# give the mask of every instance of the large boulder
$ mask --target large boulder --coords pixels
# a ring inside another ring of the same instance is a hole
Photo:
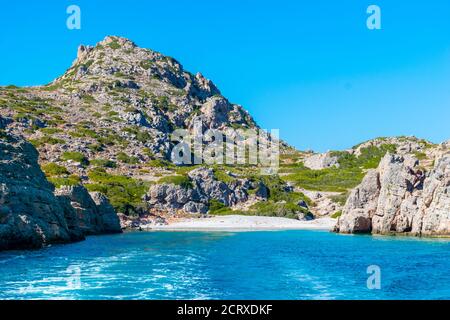
[[[91,192],[90,195],[96,206],[100,222],[101,228],[103,233],[121,233],[121,227],[119,218],[115,210],[109,201],[109,199],[103,194],[99,192]]]
[[[227,206],[233,206],[240,202],[244,202],[248,199],[247,190],[250,186],[248,180],[235,180],[229,183],[222,182],[217,180],[212,169],[204,168],[199,168],[192,171],[188,174],[193,183],[194,187],[200,195],[209,200],[216,200]]]
[[[87,235],[95,234],[116,233],[121,232],[120,222],[114,210],[105,195],[97,193],[93,193],[93,198],[89,193],[85,187],[80,185],[74,186],[63,186],[55,191],[55,195],[63,201],[68,202],[75,211],[79,228]]]
[[[172,184],[161,184],[151,186],[150,190],[144,198],[152,209],[163,212],[168,212],[173,214],[184,208],[188,203],[193,201],[200,202],[201,200],[198,194],[195,190]],[[204,198],[202,202],[206,202]]]
[[[403,156],[387,154],[382,160],[376,170],[369,171],[361,184],[353,190],[335,227],[335,232],[348,233],[372,233],[376,234],[407,233],[415,235],[450,235],[450,155],[445,155],[437,161],[433,170],[426,175],[421,174],[417,159],[410,156]]]
[[[450,156],[444,156],[437,161],[435,166],[429,177],[425,180],[421,206],[419,214],[413,226],[413,232],[428,236],[437,235],[450,235]]]

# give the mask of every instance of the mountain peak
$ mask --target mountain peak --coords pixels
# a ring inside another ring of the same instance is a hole
[[[117,36],[106,36],[102,41],[97,44],[98,45],[106,46],[110,45],[109,46],[116,43],[123,47],[127,48],[128,47],[133,48],[138,46],[135,43],[129,39],[123,37]]]
[[[189,89],[191,84],[209,91],[205,97],[221,93],[219,91],[212,82],[204,77],[199,72],[195,75],[184,70],[183,66],[175,59],[152,50],[138,47],[134,42],[126,38],[115,36],[108,36],[94,46],[89,46],[81,45],[78,49],[77,58],[63,76],[55,80],[54,83],[66,83],[81,82],[89,85],[93,82],[112,82],[125,79],[139,83],[139,87],[153,84],[157,81],[170,84],[178,89]]]

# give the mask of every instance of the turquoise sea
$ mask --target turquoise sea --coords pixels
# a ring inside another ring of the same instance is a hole
[[[321,231],[278,231],[274,232],[155,232],[127,233],[119,235],[89,237],[86,241],[67,245],[55,245],[38,251],[0,252],[0,299],[450,299],[450,239],[421,239],[402,237],[381,237],[342,235]],[[381,273],[381,289],[367,289],[367,268],[371,265],[379,266]]]

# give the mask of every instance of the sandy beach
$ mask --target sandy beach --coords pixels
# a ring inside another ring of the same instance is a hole
[[[335,224],[336,220],[329,218],[323,218],[311,221],[301,221],[292,219],[273,217],[250,216],[232,215],[227,216],[217,216],[206,218],[187,219],[175,222],[162,226],[152,226],[151,230],[182,231],[248,231],[271,230],[331,230]]]

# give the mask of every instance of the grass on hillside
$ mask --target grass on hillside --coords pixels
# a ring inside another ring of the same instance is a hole
[[[371,146],[361,150],[361,154],[358,158],[353,154],[346,152],[334,152],[331,154],[339,158],[340,168],[328,168],[320,170],[312,170],[306,167],[301,163],[295,165],[283,166],[281,171],[288,174],[282,179],[295,183],[298,186],[308,190],[334,192],[344,193],[360,184],[364,176],[367,169],[376,168],[384,155],[388,152],[395,152],[396,146],[387,144],[380,147]],[[342,202],[344,200],[338,199]]]

